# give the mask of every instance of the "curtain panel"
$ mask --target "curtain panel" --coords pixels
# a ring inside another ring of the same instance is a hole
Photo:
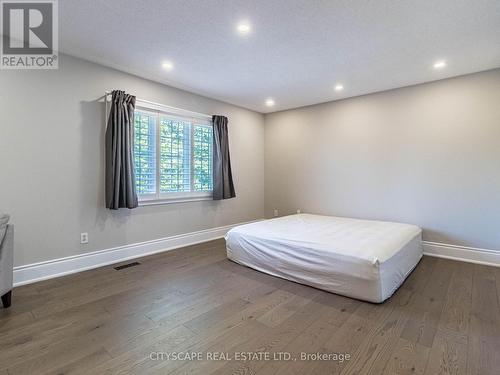
[[[228,135],[228,121],[227,117],[218,115],[213,115],[212,119],[213,123],[213,200],[220,200],[232,198],[236,196],[233,182],[230,157]]]
[[[106,207],[110,209],[116,210],[120,208],[127,208],[132,209],[138,207],[138,199],[136,191],[134,163],[133,156],[134,132],[134,114],[136,97],[128,94],[123,91],[116,90],[112,92],[112,98],[106,133],[105,151],[106,161],[106,184],[105,193]]]

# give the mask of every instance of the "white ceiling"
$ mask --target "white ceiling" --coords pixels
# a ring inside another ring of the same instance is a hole
[[[500,0],[492,0],[218,0],[61,0],[59,4],[60,45],[62,52],[174,86],[261,112],[269,112],[354,96],[500,67]],[[240,20],[248,20],[253,30],[243,38],[234,30]],[[447,60],[447,67],[438,71],[431,67],[439,58]],[[174,69],[168,73],[160,66],[164,60],[173,61]],[[264,101],[269,97],[275,98],[276,106],[267,109]],[[345,88],[340,94],[334,91],[336,82],[341,82]]]

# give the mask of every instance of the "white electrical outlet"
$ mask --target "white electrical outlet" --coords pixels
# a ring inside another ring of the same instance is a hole
[[[279,216],[279,212],[278,209],[274,209],[274,217],[278,217]]]
[[[88,233],[81,233],[81,244],[87,244],[89,240],[88,237]]]
[[[299,214],[301,213],[301,210],[299,209],[297,209],[296,213]]]

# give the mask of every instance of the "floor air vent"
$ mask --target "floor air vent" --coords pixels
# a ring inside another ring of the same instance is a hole
[[[120,270],[135,266],[140,265],[140,263],[138,262],[134,262],[127,264],[118,266],[113,268],[116,270]]]

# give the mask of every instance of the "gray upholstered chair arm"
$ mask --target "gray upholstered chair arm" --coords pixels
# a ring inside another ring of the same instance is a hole
[[[14,238],[14,227],[12,224],[8,224],[5,236],[0,246],[0,297],[11,290],[12,290],[13,284],[13,260]]]

